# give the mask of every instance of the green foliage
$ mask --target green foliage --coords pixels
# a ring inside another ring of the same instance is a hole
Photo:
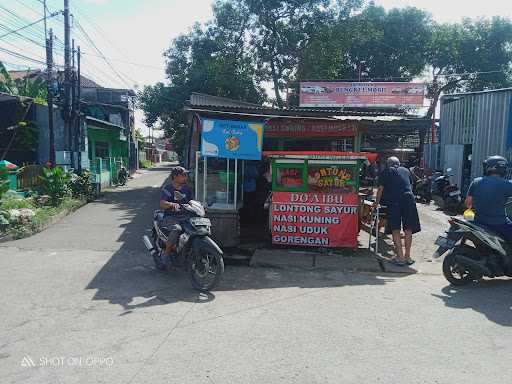
[[[512,82],[512,21],[502,18],[467,20],[456,24],[434,22],[428,13],[414,7],[398,8],[387,10],[371,1],[358,0],[215,0],[213,7],[214,20],[203,25],[198,24],[188,33],[178,36],[164,54],[167,62],[167,81],[145,88],[139,94],[139,106],[144,112],[146,124],[163,129],[179,155],[183,155],[188,124],[183,107],[193,91],[257,103],[268,101],[261,85],[269,83],[273,86],[274,106],[283,107],[285,103],[281,95],[289,87],[298,88],[298,80],[340,80],[395,81],[408,81],[426,74],[432,80],[427,84],[432,106],[427,116],[431,117],[441,92],[472,91],[510,86]]]
[[[164,130],[166,135],[171,141],[177,153],[182,156],[185,145],[186,129],[188,122],[183,107],[193,91],[258,103],[265,101],[265,94],[257,79],[257,72],[253,64],[252,53],[246,42],[249,15],[241,2],[235,1],[217,1],[214,6],[214,21],[203,26],[197,24],[189,33],[181,35],[172,41],[171,47],[164,53],[167,63],[167,82],[144,88],[138,95],[139,107],[144,111],[145,121],[148,126],[155,126]]]
[[[79,199],[85,200],[89,202],[95,199],[95,189],[93,183],[93,176],[91,172],[87,171],[83,171],[81,175],[71,174],[71,178],[69,184],[69,188],[73,197]]]
[[[60,167],[50,168],[45,167],[43,170],[43,175],[38,177],[41,181],[39,193],[50,196],[50,200],[51,204],[55,206],[59,204],[64,197],[69,195],[69,184],[71,180],[71,175],[64,170],[64,169]]]
[[[35,210],[35,214],[28,222],[18,223],[20,222],[10,223],[7,211],[0,209],[0,230],[11,235],[15,238],[21,238],[29,236],[40,230],[40,228],[51,220],[55,216],[65,211],[72,211],[83,205],[83,200],[66,197],[61,200],[60,205],[54,206],[47,206],[36,208],[32,205],[29,207],[25,207]],[[18,208],[8,208],[11,209],[20,209]]]
[[[31,70],[27,70],[27,76],[13,80],[4,64],[0,60],[0,92],[5,92],[17,96],[23,96],[33,98],[36,103],[43,104],[46,102],[48,93],[44,75],[33,77],[28,76]]]
[[[8,173],[6,169],[2,168],[0,168],[0,200],[4,194],[9,190],[9,186]]]
[[[427,116],[432,117],[441,93],[448,93],[456,91],[476,91],[488,89],[508,87],[512,85],[512,70],[510,66],[512,59],[512,23],[507,18],[495,17],[491,19],[466,19],[461,23],[435,25],[432,31],[432,38],[425,47],[428,57],[427,64],[430,69],[432,80],[428,85],[428,96],[432,101]]]
[[[33,199],[21,198],[8,198],[1,201],[0,202],[0,210],[6,211],[12,209],[35,209],[36,206]]]
[[[139,146],[139,147],[143,147],[145,143],[145,139],[140,130],[141,129],[136,129],[135,132],[135,140],[138,142]]]
[[[149,168],[153,165],[151,161],[149,160],[141,160],[139,163],[139,167],[143,169],[145,168]]]

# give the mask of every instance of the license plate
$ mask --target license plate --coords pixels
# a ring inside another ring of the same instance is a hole
[[[449,193],[449,197],[450,195],[451,197],[460,195],[462,193],[459,191],[453,191]]]
[[[441,247],[448,248],[450,249],[454,247],[456,242],[455,241],[443,236],[439,236],[435,242],[435,244]]]
[[[211,226],[211,222],[210,219],[206,218],[191,218],[190,221],[192,225],[197,226]]]

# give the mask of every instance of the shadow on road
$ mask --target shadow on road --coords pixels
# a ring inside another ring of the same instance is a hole
[[[508,279],[497,279],[493,280],[485,280],[470,286],[459,288],[448,286],[442,289],[443,295],[432,294],[433,296],[443,300],[446,306],[459,309],[471,309],[484,315],[489,320],[500,325],[510,327],[512,326],[512,281]]]
[[[214,294],[202,295],[193,290],[186,274],[181,271],[165,273],[156,270],[150,257],[140,238],[151,228],[153,211],[157,208],[160,194],[160,188],[146,187],[125,189],[106,193],[98,203],[103,204],[115,214],[121,216],[123,231],[117,242],[123,243],[85,288],[97,290],[92,300],[106,300],[113,304],[120,304],[125,310],[124,315],[137,308],[158,306],[180,301],[193,302],[207,302],[215,299]],[[296,271],[227,266],[218,291],[235,290],[250,290],[289,287],[311,288],[338,287],[349,285],[381,285],[391,280],[373,275],[366,275],[360,278],[327,271]],[[162,167],[150,170],[161,172],[167,170]],[[132,185],[138,184],[136,179]]]

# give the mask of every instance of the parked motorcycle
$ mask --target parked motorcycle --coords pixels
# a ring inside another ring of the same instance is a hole
[[[453,285],[462,286],[485,277],[493,278],[503,276],[512,277],[512,264],[510,255],[512,255],[512,247],[498,234],[483,226],[473,222],[453,217],[449,219],[450,228],[445,234],[438,237],[435,243],[438,247],[433,257],[437,259],[449,251],[443,262],[443,273],[446,279]]]
[[[432,199],[432,178],[429,176],[424,176],[424,177],[417,181],[415,187],[415,195],[416,195],[419,202],[423,203],[430,204],[430,203]]]
[[[185,204],[180,204],[179,222],[183,230],[178,240],[177,249],[172,261],[172,265],[185,269],[189,276],[192,286],[199,291],[206,292],[212,290],[219,282],[224,271],[223,253],[219,246],[211,239],[211,220],[205,217],[205,209],[200,202],[192,200]],[[161,256],[165,249],[169,229],[162,226],[165,211],[155,210],[154,216],[151,241],[147,235],[143,236],[143,242],[153,258],[158,269],[162,269]]]
[[[441,209],[453,212],[458,211],[462,204],[461,192],[457,185],[450,182],[450,177],[454,176],[449,173],[453,170],[449,167],[446,174],[437,171],[432,178],[432,191],[431,193],[432,199]]]
[[[122,186],[123,186],[126,184],[128,177],[128,173],[125,167],[123,166],[121,166],[118,172],[118,184]]]

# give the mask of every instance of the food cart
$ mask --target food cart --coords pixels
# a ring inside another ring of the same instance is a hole
[[[356,248],[360,214],[359,183],[359,174],[362,164],[367,161],[375,161],[376,154],[357,152],[329,152],[307,151],[302,152],[278,151],[263,152],[264,157],[271,159],[272,179],[272,201],[269,216],[273,244],[286,246],[325,247],[341,247]]]

